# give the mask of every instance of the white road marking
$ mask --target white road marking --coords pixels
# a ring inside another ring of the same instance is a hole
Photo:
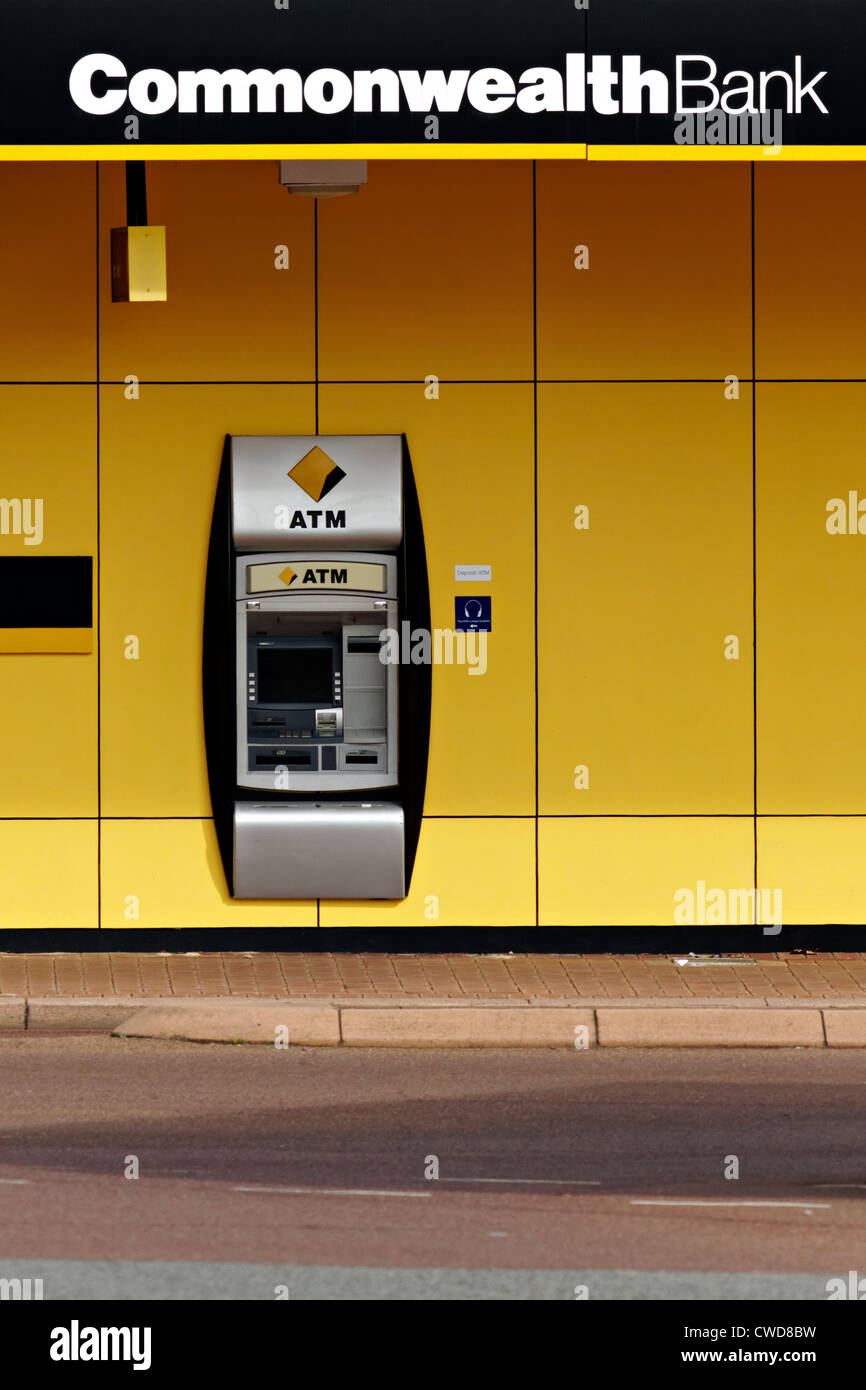
[[[829,1209],[831,1204],[825,1203],[762,1200],[729,1200],[665,1199],[630,1199],[630,1205],[673,1206],[714,1207],[774,1207],[804,1209],[811,1210],[815,1208]]]
[[[565,1185],[569,1186],[586,1185],[601,1185],[600,1180],[586,1180],[564,1179],[560,1180],[546,1179],[516,1178],[484,1177],[472,1178],[449,1177],[451,1178],[439,1178],[438,1182],[491,1183],[541,1185]]]
[[[0,1179],[0,1184],[9,1185],[29,1185],[32,1180],[24,1179]]]
[[[432,1196],[430,1191],[405,1191],[334,1189],[326,1189],[310,1187],[277,1187],[255,1186],[235,1186],[231,1189],[238,1192],[255,1193],[272,1193],[298,1195],[341,1195],[387,1197],[402,1197],[425,1198]]]

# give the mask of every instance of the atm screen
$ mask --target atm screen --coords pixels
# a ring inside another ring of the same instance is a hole
[[[258,702],[266,704],[330,704],[333,699],[333,667],[331,650],[326,647],[258,647]]]

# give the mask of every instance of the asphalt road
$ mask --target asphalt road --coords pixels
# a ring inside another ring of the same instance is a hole
[[[590,1299],[827,1299],[826,1280],[866,1269],[866,1053],[825,1050],[748,1051],[279,1049],[33,1035],[0,1040],[0,1277],[42,1277],[45,1298],[321,1298],[574,1299],[585,1285]]]

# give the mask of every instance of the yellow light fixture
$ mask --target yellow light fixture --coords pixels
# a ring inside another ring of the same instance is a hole
[[[113,302],[165,301],[167,297],[166,252],[166,227],[148,225],[144,162],[128,161],[126,167],[127,226],[111,229],[111,296]]]
[[[111,229],[112,300],[116,302],[163,301],[167,300],[166,259],[166,230],[164,226],[129,226]]]

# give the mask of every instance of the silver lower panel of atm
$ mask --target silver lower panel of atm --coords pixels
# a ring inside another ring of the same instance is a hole
[[[244,899],[368,898],[397,899],[405,897],[404,818],[402,806],[387,802],[284,802],[281,803],[237,802],[234,808],[234,897]]]

